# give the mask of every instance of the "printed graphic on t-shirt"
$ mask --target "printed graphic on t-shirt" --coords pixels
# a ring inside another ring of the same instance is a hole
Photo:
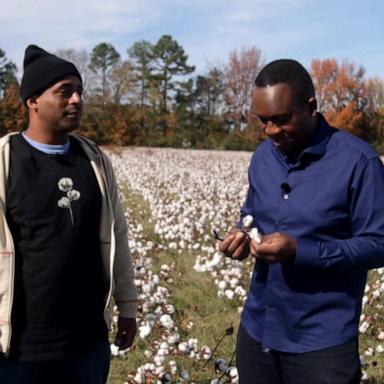
[[[73,189],[73,183],[72,179],[67,177],[64,177],[59,179],[58,183],[58,187],[61,191],[66,192],[66,196],[63,196],[58,202],[58,206],[61,208],[65,208],[69,209],[72,225],[73,226],[74,225],[74,221],[71,203],[79,199],[81,195],[79,191]]]

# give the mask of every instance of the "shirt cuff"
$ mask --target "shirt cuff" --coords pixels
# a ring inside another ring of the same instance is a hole
[[[116,303],[116,304],[118,308],[119,316],[127,318],[136,318],[137,314],[138,301],[134,301],[132,302],[120,303]]]
[[[299,268],[312,269],[316,269],[321,267],[319,251],[318,241],[299,239],[301,240],[297,240],[296,254],[295,263],[295,267]]]

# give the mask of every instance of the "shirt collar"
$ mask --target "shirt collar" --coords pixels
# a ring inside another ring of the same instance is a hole
[[[325,119],[321,113],[317,113],[318,119],[316,130],[309,146],[301,153],[300,157],[306,154],[313,155],[321,157],[325,154],[327,146],[329,139],[336,129],[330,126]]]
[[[326,150],[329,139],[334,132],[336,132],[336,129],[330,126],[327,122],[324,117],[321,113],[317,113],[318,120],[316,129],[308,147],[303,150],[299,156],[297,162],[290,165],[295,166],[299,165],[303,158],[312,156],[316,158],[322,157],[326,152]],[[273,146],[272,141],[270,143],[274,151],[286,164],[290,164],[289,160],[286,155],[285,155]]]

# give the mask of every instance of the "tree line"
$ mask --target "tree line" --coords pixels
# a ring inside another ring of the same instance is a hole
[[[195,67],[188,62],[188,56],[181,45],[171,35],[162,35],[156,43],[145,40],[138,41],[128,48],[124,59],[113,45],[105,42],[96,45],[91,51],[70,49],[61,49],[54,53],[60,57],[74,62],[83,78],[84,91],[84,110],[81,133],[101,144],[184,147],[189,148],[243,149],[253,149],[263,137],[258,122],[249,112],[251,94],[255,77],[265,63],[261,51],[254,46],[232,51],[226,63],[208,66],[204,73],[196,73]],[[380,78],[366,78],[363,66],[346,61],[339,62],[334,59],[313,59],[309,70],[314,81],[320,110],[332,125],[349,131],[375,145],[380,152],[384,152],[383,134],[384,130],[384,80]],[[0,47],[0,135],[25,128],[27,123],[26,112],[19,99],[19,84],[17,78],[17,66],[7,58],[6,53]]]

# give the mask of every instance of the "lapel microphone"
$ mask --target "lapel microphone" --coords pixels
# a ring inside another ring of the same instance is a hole
[[[291,186],[287,183],[285,182],[280,185],[281,192],[281,196],[285,199],[288,199],[288,196],[289,194],[292,190]]]

